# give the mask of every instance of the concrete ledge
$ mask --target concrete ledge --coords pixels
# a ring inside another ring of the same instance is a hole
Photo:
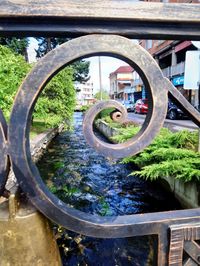
[[[97,120],[95,123],[95,125],[99,132],[106,137],[109,141],[113,143],[118,143],[111,138],[119,133],[119,131],[115,128],[113,128],[109,126],[106,122],[101,120]]]
[[[195,182],[189,182],[185,183],[181,180],[180,179],[176,179],[173,177],[166,177],[164,178],[159,180],[159,183],[163,186],[168,190],[174,193],[175,197],[180,201],[181,205],[185,208],[196,208],[200,206],[200,198],[199,185]],[[114,143],[111,137],[112,137],[120,132],[117,129],[111,128],[106,122],[98,120],[95,125],[96,125],[97,129],[107,138],[112,142]]]
[[[33,161],[36,162],[41,158],[44,152],[48,146],[51,142],[54,137],[63,130],[64,126],[64,124],[62,124],[58,127],[53,129],[49,129],[49,130],[42,133],[38,135],[33,139],[30,141],[31,153]]]
[[[161,179],[160,183],[164,182],[166,181],[168,185],[168,189],[172,192],[173,192],[176,198],[180,201],[181,205],[185,208],[196,208],[200,206],[200,200],[199,185],[195,182],[188,182],[184,183],[183,181],[179,179],[175,179],[174,177],[166,177],[162,179]]]

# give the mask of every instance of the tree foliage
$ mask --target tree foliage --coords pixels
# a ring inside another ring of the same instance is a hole
[[[70,39],[64,38],[49,38],[39,37],[41,38],[37,38],[38,44],[38,48],[36,51],[36,57],[39,58],[43,57],[44,55],[61,44],[69,40]],[[87,81],[89,78],[89,68],[90,62],[88,61],[80,60],[71,64],[71,65],[73,68],[73,80],[81,83]]]
[[[73,80],[78,82],[80,83],[88,81],[90,77],[89,76],[89,69],[90,63],[89,61],[79,60],[73,63],[72,64],[73,70],[74,68]]]
[[[24,59],[21,55],[17,55],[13,53],[10,49],[5,46],[0,45],[0,107],[3,111],[6,117],[8,118],[10,113],[11,107],[13,103],[14,97],[19,86],[22,82],[31,67]]]
[[[38,37],[40,38],[36,38],[38,42],[38,49],[36,49],[36,57],[39,58],[43,57],[46,54],[53,49],[57,47],[60,43],[59,44],[59,39],[57,38],[50,38]]]
[[[35,107],[34,117],[40,119],[42,118],[47,124],[52,125],[56,125],[61,122],[65,119],[70,119],[73,113],[75,105],[75,91],[72,79],[73,75],[73,70],[71,67],[67,67],[58,73],[47,85],[41,95]]]
[[[49,125],[56,125],[64,119],[70,118],[73,112],[74,107],[75,103],[75,91],[72,80],[73,74],[73,68],[67,67],[60,72],[49,82],[39,98],[39,99],[35,107],[34,118],[40,119],[45,121]],[[9,117],[14,98],[18,88],[27,74],[31,68],[31,65],[28,64],[21,55],[17,55],[13,53],[10,49],[4,46],[0,45],[0,107],[3,111],[6,117]]]
[[[24,56],[25,60],[28,61],[27,50],[29,43],[28,38],[15,38],[17,37],[8,38],[0,37],[0,45],[6,46],[7,47],[11,49],[14,53],[19,54],[23,56]]]

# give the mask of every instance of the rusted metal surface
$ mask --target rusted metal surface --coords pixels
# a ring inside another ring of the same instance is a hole
[[[61,0],[42,0],[38,1],[34,0],[30,1],[22,0],[0,0],[0,35],[12,35],[20,36],[24,35],[33,36],[62,36],[75,37],[87,34],[97,33],[118,34],[128,37],[137,38],[170,39],[185,39],[186,34],[188,39],[200,39],[200,5],[196,4],[186,4],[150,3],[136,2],[131,0],[127,1],[110,0],[67,0],[69,1]]]
[[[96,55],[111,55],[128,63],[140,74],[149,93],[149,112],[140,132],[126,143],[114,145],[106,143],[97,139],[93,132],[93,121],[96,115],[103,109],[113,107],[117,109],[117,113],[112,114],[113,119],[123,122],[127,115],[124,107],[115,101],[101,102],[91,108],[85,116],[83,128],[88,142],[106,156],[116,158],[136,154],[150,144],[162,126],[166,115],[168,95],[187,112],[195,123],[200,127],[200,115],[163,75],[154,59],[142,48],[123,37],[112,35],[99,35],[84,36],[67,42],[49,53],[36,64],[19,89],[14,104],[8,127],[2,114],[0,111],[0,195],[2,194],[8,174],[10,160],[19,185],[38,210],[51,220],[69,229],[89,236],[105,238],[126,237],[142,235],[158,235],[158,266],[171,265],[197,265],[199,249],[195,244],[199,238],[200,209],[185,210],[168,212],[107,217],[102,217],[85,213],[71,208],[56,197],[49,191],[41,179],[40,174],[31,157],[29,135],[32,113],[36,102],[40,94],[47,83],[57,72],[72,62],[80,58]],[[62,35],[67,32],[77,35],[97,32],[122,34],[126,36],[140,36],[148,38],[175,37],[175,39],[188,38],[200,39],[200,5],[175,5],[155,4],[147,5],[143,3],[131,3],[131,1],[87,1],[87,7],[81,7],[82,1],[53,1],[33,1],[13,0],[7,1],[3,0],[0,4],[0,34],[17,34],[21,35],[31,33],[46,36],[53,33]],[[189,256],[186,262],[182,262],[183,250],[187,252]],[[192,237],[185,236],[184,232],[191,232]],[[177,17],[177,11],[181,9],[182,16]],[[63,29],[69,21],[69,29]],[[175,247],[177,239],[179,248]],[[115,2],[116,8],[112,9]],[[80,30],[80,24],[84,25]]]
[[[178,225],[174,225],[170,226],[170,242],[169,261],[169,265],[172,266],[177,266],[181,265],[188,266],[196,266],[200,265],[200,247],[197,242],[200,238],[200,223],[188,223],[190,224]],[[183,250],[184,250],[186,254],[184,259],[183,256]]]
[[[6,144],[7,136],[7,126],[6,121],[0,108],[0,152],[1,150],[0,155],[0,195],[5,192],[5,186],[7,179],[9,171],[9,167],[10,167],[9,163],[9,159],[7,153],[7,142]]]
[[[96,148],[109,157],[121,157],[136,153],[140,151],[150,143],[159,131],[165,118],[167,108],[168,90],[172,93],[175,91],[174,96],[186,109],[189,105],[188,111],[196,123],[200,125],[200,115],[194,108],[187,103],[181,95],[168,80],[164,78],[157,64],[145,50],[124,37],[103,35],[91,35],[75,39],[64,44],[49,53],[38,62],[21,86],[16,97],[12,112],[8,129],[8,153],[11,159],[14,172],[21,187],[37,208],[46,216],[55,222],[71,230],[91,236],[112,238],[113,237],[125,237],[137,235],[156,234],[160,238],[159,251],[159,265],[163,265],[166,259],[165,252],[161,249],[167,249],[168,243],[162,240],[163,236],[168,225],[175,224],[191,220],[195,222],[200,222],[199,210],[195,210],[179,212],[160,213],[140,215],[136,215],[113,217],[98,217],[75,210],[69,207],[53,195],[49,191],[44,184],[36,167],[31,159],[29,140],[30,123],[33,109],[39,95],[47,82],[59,70],[76,59],[100,53],[106,55],[112,55],[122,59],[134,67],[143,78],[145,85],[149,92],[151,102],[150,107],[150,111],[140,132],[134,138],[126,143],[118,145],[109,144],[98,141],[93,133],[92,128],[93,121],[98,112],[107,107],[115,107],[122,114],[121,119],[126,119],[124,107],[114,101],[105,102],[101,102],[95,106],[86,114],[84,122],[84,130],[87,140]],[[162,84],[162,91],[158,88],[157,84]]]

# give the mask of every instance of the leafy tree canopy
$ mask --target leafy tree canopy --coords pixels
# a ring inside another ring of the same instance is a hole
[[[27,54],[27,50],[29,43],[28,38],[16,38],[14,37],[10,38],[6,38],[0,37],[0,45],[2,45],[6,46],[11,49],[14,53],[23,55],[26,61],[28,61]]]
[[[5,46],[0,45],[0,107],[3,111],[6,117],[8,118],[13,103],[14,97],[19,86],[22,82],[31,67],[24,59],[21,55],[17,55],[13,53],[10,49]]]
[[[49,125],[55,126],[66,118],[70,118],[73,112],[74,107],[75,103],[75,91],[72,80],[73,74],[73,70],[71,67],[67,67],[60,72],[49,82],[39,98],[39,99],[35,107],[34,117],[45,121]],[[10,114],[11,107],[13,103],[16,92],[18,88],[27,74],[31,68],[31,65],[27,63],[21,55],[17,55],[7,47],[0,45],[0,107],[4,113],[7,119]]]
[[[39,58],[43,57],[44,55],[50,51],[55,48],[59,45],[69,40],[70,39],[64,38],[49,38],[39,37],[41,38],[36,38],[38,42],[38,48],[36,51],[36,57]],[[81,83],[87,81],[89,78],[89,70],[90,62],[88,61],[80,60],[71,64],[74,70],[73,75],[73,80]]]
[[[46,54],[53,49],[57,47],[60,43],[58,38],[50,38],[38,37],[40,38],[36,38],[38,42],[38,49],[34,50],[36,51],[36,57],[39,58],[43,57]]]
[[[73,70],[71,67],[67,67],[59,72],[47,85],[41,95],[35,107],[34,118],[42,119],[48,124],[53,126],[58,124],[65,119],[69,119],[72,117],[74,110],[76,101],[75,98],[75,91],[72,79],[73,75]]]

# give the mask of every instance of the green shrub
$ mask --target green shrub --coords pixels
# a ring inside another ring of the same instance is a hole
[[[7,119],[9,118],[11,109],[14,99],[16,93],[18,88],[27,74],[31,68],[31,67],[24,59],[21,55],[17,55],[7,47],[0,45],[0,107],[2,110],[4,114]]]
[[[106,109],[105,109],[100,112],[98,117],[102,119],[104,118],[108,118],[106,117],[110,118],[110,113],[114,111],[116,109],[114,108],[108,108]]]
[[[51,127],[56,126],[65,119],[71,119],[75,105],[75,90],[73,84],[73,70],[71,67],[67,67],[57,74],[47,85],[44,90],[41,94],[36,104],[34,114],[34,118],[41,120],[43,120],[46,125]],[[18,88],[27,74],[30,70],[32,66],[26,62],[22,56],[16,54],[8,48],[0,45],[0,107],[4,114],[7,119],[9,118],[12,105]]]
[[[162,128],[159,135],[155,138],[151,145],[150,145],[139,154],[135,156],[126,157],[122,161],[122,163],[132,163],[141,169],[139,171],[135,171],[131,174],[136,175],[146,179],[154,180],[158,178],[172,176],[181,179],[185,182],[192,181],[200,181],[200,155],[197,151],[198,141],[198,133],[185,130],[174,133],[165,128]],[[113,138],[118,142],[124,142],[132,136],[137,133],[138,128],[133,128],[131,127],[127,129],[120,129],[120,134]]]
[[[88,110],[91,106],[92,105],[82,105],[80,109],[80,111],[84,112]]]
[[[200,181],[200,156],[197,158],[189,158],[187,157],[182,159],[161,161],[158,163],[153,164],[145,166],[139,171],[134,172],[134,175],[137,175],[146,179],[154,180],[158,178],[164,177],[168,177],[172,176],[185,182],[194,181]]]
[[[114,136],[113,139],[114,140],[120,143],[122,143],[126,141],[127,140],[128,140],[138,133],[140,129],[141,128],[136,126],[130,125],[132,126],[129,126],[125,128],[120,128],[118,129],[119,135]]]

